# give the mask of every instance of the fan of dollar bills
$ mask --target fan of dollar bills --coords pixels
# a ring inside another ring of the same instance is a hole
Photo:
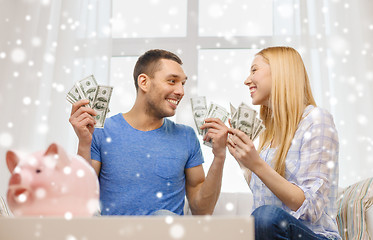
[[[212,102],[207,110],[206,96],[199,96],[201,97],[197,97],[191,98],[191,102],[193,115],[196,126],[199,134],[203,136],[207,133],[208,129],[200,129],[200,127],[204,124],[204,120],[207,118],[219,118],[223,123],[228,119],[229,115],[228,111],[220,105],[213,103]],[[204,141],[204,144],[210,147],[212,147],[212,142],[211,140],[208,142]]]
[[[232,117],[231,121],[232,127],[240,130],[246,133],[253,141],[259,136],[261,132],[265,130],[264,124],[263,124],[261,119],[257,118],[257,112],[246,104],[241,103],[238,108],[239,109],[234,108],[232,104],[230,104]],[[223,123],[227,120],[230,115],[226,109],[212,102],[207,110],[206,96],[202,96],[191,98],[192,111],[195,123],[199,134],[203,136],[207,133],[208,129],[201,130],[200,128],[204,123],[205,118],[219,118]],[[204,142],[205,145],[212,147],[212,141],[208,142]]]
[[[66,99],[72,104],[82,99],[88,99],[89,101],[88,106],[96,111],[98,113],[95,117],[96,122],[95,128],[103,128],[106,118],[107,113],[111,110],[108,108],[113,88],[114,87],[98,85],[93,75],[91,75],[77,82],[71,89],[67,94]]]
[[[257,117],[257,112],[249,106],[244,103],[241,103],[237,109],[231,104],[230,103],[231,113],[232,117],[231,122],[232,127],[240,130],[244,132],[249,136],[252,141],[255,141],[258,136],[265,130],[265,127],[261,119]]]

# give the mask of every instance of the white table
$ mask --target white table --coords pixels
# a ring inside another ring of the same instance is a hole
[[[199,240],[216,239],[254,240],[254,221],[252,217],[248,216],[183,216],[179,217],[163,216],[140,216],[142,217],[128,216],[108,217],[77,218],[68,219],[55,217],[46,217],[42,218],[34,217],[4,217],[0,218],[0,239],[5,240],[31,239],[46,240],[99,240],[134,239],[138,240],[147,239],[188,239]]]

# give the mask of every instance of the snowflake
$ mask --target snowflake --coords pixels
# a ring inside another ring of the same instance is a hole
[[[11,60],[15,63],[21,63],[26,60],[26,55],[25,51],[21,48],[16,48],[12,50],[11,55]]]
[[[49,128],[47,124],[41,123],[39,125],[38,123],[37,132],[41,134],[46,134],[48,132]]]
[[[99,203],[98,199],[93,198],[91,199],[87,202],[87,206],[88,210],[92,215],[98,211],[99,207]]]
[[[26,96],[26,97],[23,98],[23,104],[27,105],[26,106],[31,104],[31,98]]]
[[[286,228],[288,224],[288,222],[286,221],[281,221],[280,225],[282,228]]]
[[[55,59],[53,55],[50,53],[46,53],[44,56],[44,60],[46,63],[50,63],[50,64],[54,63]]]
[[[227,203],[225,207],[227,209],[225,210],[232,211],[233,211],[234,207],[235,207],[233,203],[229,202],[230,203]]]
[[[180,224],[176,224],[172,225],[169,232],[171,237],[171,238],[175,239],[179,239],[183,238],[183,237],[185,233],[184,227]]]
[[[66,238],[66,240],[77,240],[77,238],[75,236],[71,235],[67,235]]]
[[[35,192],[35,196],[39,199],[45,198],[46,194],[46,190],[43,188],[37,188]]]
[[[366,116],[364,115],[358,115],[357,119],[358,123],[362,125],[366,125],[368,122],[368,120]]]
[[[333,169],[335,167],[335,163],[333,161],[329,161],[327,162],[327,166],[329,169]]]
[[[41,0],[40,2],[44,5],[49,5],[50,4],[50,0]]]
[[[337,105],[338,101],[339,100],[335,97],[330,97],[329,102],[331,106],[333,106]]]
[[[308,131],[304,133],[304,139],[306,140],[310,139],[312,134]]]
[[[79,169],[76,173],[79,178],[83,178],[85,175],[85,171],[83,169]]]
[[[63,170],[64,174],[68,175],[71,174],[72,170],[71,167],[67,166],[66,167],[65,166]]]
[[[175,219],[171,216],[166,216],[165,221],[167,224],[172,224],[174,220]]]
[[[17,199],[17,202],[22,203],[26,202],[28,197],[27,196],[25,193],[21,193],[23,194],[18,195],[16,199]]]

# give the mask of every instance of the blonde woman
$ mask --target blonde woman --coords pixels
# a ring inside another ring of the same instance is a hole
[[[339,145],[337,132],[331,115],[325,110],[317,107],[312,94],[308,76],[301,57],[295,49],[288,47],[269,47],[257,53],[252,63],[250,76],[244,82],[249,88],[253,105],[261,105],[260,117],[264,122],[266,129],[260,136],[259,146],[257,151],[252,141],[242,131],[235,129],[229,129],[228,149],[242,167],[246,169],[246,178],[254,197],[253,215],[255,219],[255,231],[256,239],[340,239],[335,219],[336,213],[336,202],[338,183],[338,157]]]

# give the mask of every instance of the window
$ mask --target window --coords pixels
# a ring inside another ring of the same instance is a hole
[[[126,1],[114,0],[112,8],[113,30],[113,38],[138,38],[147,37],[151,38],[164,37],[186,37],[186,16],[187,12],[186,10],[187,0],[180,0],[176,1],[172,0],[152,0],[130,1]]]

